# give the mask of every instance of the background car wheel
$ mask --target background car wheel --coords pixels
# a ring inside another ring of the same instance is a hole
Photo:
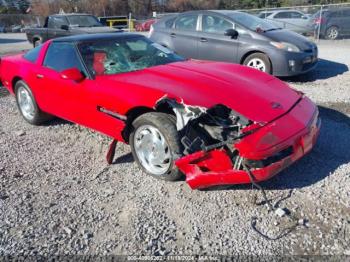
[[[327,39],[334,40],[338,38],[339,36],[339,31],[338,27],[334,26],[331,26],[331,27],[327,29],[326,33],[326,37]]]
[[[250,55],[244,60],[243,64],[249,67],[254,68],[260,71],[271,74],[271,64],[269,59],[265,54],[261,53],[254,53]]]
[[[156,178],[171,181],[178,180],[182,175],[174,163],[175,160],[182,156],[181,145],[178,133],[176,127],[176,120],[174,116],[168,114],[152,112],[144,114],[137,118],[133,123],[133,131],[130,135],[129,141],[131,146],[133,157],[144,172]]]
[[[33,95],[30,89],[27,84],[23,81],[18,81],[15,86],[15,92],[17,104],[20,111],[24,119],[31,124],[35,125],[39,125],[47,121],[51,118],[53,118],[51,116],[41,111],[37,104]]]
[[[39,40],[34,41],[33,45],[34,47],[34,48],[42,44],[42,40],[39,39]]]

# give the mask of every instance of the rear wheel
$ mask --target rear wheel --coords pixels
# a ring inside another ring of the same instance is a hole
[[[271,64],[269,59],[265,54],[261,53],[254,53],[250,55],[244,60],[243,64],[249,67],[254,68],[260,71],[270,74],[271,72]]]
[[[338,38],[339,36],[339,31],[338,27],[334,26],[331,26],[331,27],[327,29],[326,33],[326,37],[327,39],[334,40]]]
[[[174,163],[175,160],[181,157],[181,146],[179,136],[177,130],[174,116],[163,113],[153,112],[144,114],[137,118],[133,123],[133,131],[130,135],[129,141],[131,146],[133,157],[144,172],[159,179],[171,181],[178,180],[182,175]]]
[[[15,92],[17,104],[20,111],[24,119],[28,122],[33,125],[39,125],[45,122],[50,119],[51,119],[51,116],[41,111],[37,104],[33,95],[28,85],[23,81],[18,81],[15,86]]]

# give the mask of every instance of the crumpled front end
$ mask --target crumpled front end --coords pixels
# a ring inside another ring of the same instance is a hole
[[[301,97],[297,103],[283,115],[268,123],[256,123],[244,118],[236,112],[222,105],[218,105],[205,111],[200,111],[199,115],[193,115],[186,120],[178,121],[178,128],[182,138],[185,156],[175,161],[175,165],[186,175],[186,181],[192,189],[198,189],[221,185],[243,184],[252,182],[246,169],[250,170],[255,182],[267,180],[296,161],[309,152],[315,145],[319,132],[321,123],[316,106],[307,97]]]

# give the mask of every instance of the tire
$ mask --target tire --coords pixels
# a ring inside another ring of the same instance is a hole
[[[174,181],[179,179],[183,176],[174,163],[174,161],[182,156],[182,148],[178,132],[176,128],[176,120],[174,116],[164,113],[153,112],[149,113],[146,113],[138,117],[132,124],[132,131],[130,135],[129,140],[133,156],[137,163],[145,173],[159,179],[170,181]],[[152,160],[162,162],[157,164],[152,163]],[[162,146],[163,143],[167,146]]]
[[[33,42],[33,46],[34,48],[37,47],[42,44],[42,40],[41,39],[37,39],[39,40],[36,40]]]
[[[326,39],[332,40],[336,40],[339,36],[339,28],[335,26],[333,26],[329,27],[326,31],[326,34],[325,35]]]
[[[265,54],[261,53],[254,53],[245,58],[243,65],[254,68],[258,70],[266,73],[271,74],[271,70],[272,68],[271,63],[269,59]]]
[[[18,81],[15,85],[15,93],[17,105],[21,114],[25,120],[29,123],[33,125],[38,125],[42,124],[52,118],[53,117],[41,111],[37,104],[35,99],[28,85],[23,81]]]

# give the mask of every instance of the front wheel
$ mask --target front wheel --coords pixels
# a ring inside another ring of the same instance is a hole
[[[329,28],[328,28],[326,32],[326,38],[332,40],[334,40],[338,38],[339,36],[339,31],[338,27],[334,26],[333,26]]]
[[[244,60],[243,64],[249,67],[254,68],[260,71],[270,74],[271,72],[271,64],[269,59],[265,54],[261,53],[254,53],[250,55]]]
[[[178,180],[182,175],[174,163],[177,158],[181,157],[181,146],[179,136],[176,127],[176,121],[173,115],[163,113],[153,112],[144,114],[137,118],[133,123],[133,130],[130,136],[129,140],[133,156],[136,161],[143,171],[148,174],[159,179],[171,181]]]

